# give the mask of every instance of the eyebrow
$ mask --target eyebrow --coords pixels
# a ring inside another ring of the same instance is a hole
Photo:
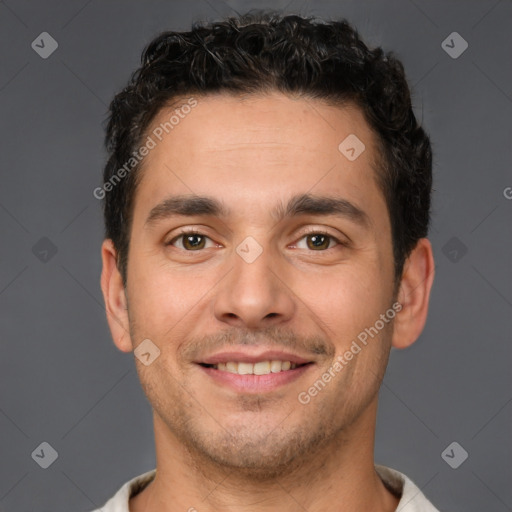
[[[357,206],[344,198],[314,195],[306,193],[293,196],[285,205],[281,202],[269,213],[276,222],[301,215],[311,215],[336,216],[347,219],[367,229],[372,225],[371,221],[367,213]],[[213,197],[193,195],[180,195],[168,197],[151,209],[145,223],[148,227],[155,224],[161,220],[176,216],[209,216],[223,218],[229,217],[230,211],[224,203]]]

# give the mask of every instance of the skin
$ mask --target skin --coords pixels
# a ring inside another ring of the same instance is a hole
[[[130,502],[130,512],[149,511],[249,511],[395,511],[399,500],[386,489],[374,469],[373,454],[378,392],[392,347],[404,348],[416,341],[425,324],[435,269],[430,241],[422,238],[406,261],[398,293],[394,296],[394,271],[389,213],[375,178],[377,153],[374,135],[356,106],[333,107],[313,99],[297,99],[275,93],[263,96],[236,97],[223,94],[197,98],[198,104],[146,157],[134,205],[126,289],[116,265],[116,251],[109,239],[102,246],[103,271],[101,281],[113,341],[122,352],[131,352],[147,337],[160,349],[160,356],[147,367],[135,358],[139,379],[153,409],[157,465],[156,479]],[[236,392],[214,381],[194,362],[225,348],[253,349],[262,346],[292,351],[315,363],[296,380],[268,392]],[[345,198],[366,212],[369,222],[367,229],[347,218],[309,214],[277,221],[269,213],[279,203],[301,193]],[[144,223],[151,209],[171,194],[207,195],[222,200],[232,212],[225,218],[202,216],[164,218],[149,227]],[[364,329],[372,326],[398,299],[403,309],[306,405],[296,399],[327,371]],[[337,147],[350,134],[356,134],[367,148],[355,161],[349,161]],[[235,250],[250,235],[263,248],[260,256],[249,264]],[[195,251],[179,233],[179,228],[194,228],[206,237]],[[318,249],[312,242],[318,228],[348,245],[342,245],[329,238]],[[169,119],[172,112],[162,109],[152,126]]]

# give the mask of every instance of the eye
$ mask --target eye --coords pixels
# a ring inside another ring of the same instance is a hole
[[[327,232],[320,230],[316,230],[306,233],[300,240],[306,239],[306,248],[315,251],[320,251],[329,249],[333,248],[331,245],[331,241],[336,242],[336,245],[340,245],[345,246],[346,244],[342,242],[337,238]],[[297,243],[297,248],[303,248]]]
[[[347,246],[347,243],[342,242],[337,238],[329,233],[321,230],[312,230],[301,237],[300,241],[295,246],[299,248],[304,248],[318,252],[322,252],[329,249],[333,248],[332,242],[335,241],[335,245]],[[207,239],[213,244],[208,247],[216,246],[212,240],[207,236],[200,232],[193,229],[189,229],[183,231],[166,243],[165,246],[175,246],[176,242],[181,241],[181,246],[177,248],[190,252],[199,251],[206,248]],[[304,239],[306,239],[306,247],[300,247],[299,244]]]
[[[174,245],[176,241],[180,240],[183,246],[178,248],[191,252],[192,251],[197,251],[205,248],[206,240],[211,240],[207,236],[203,234],[198,231],[190,229],[182,232],[164,245],[169,246]]]

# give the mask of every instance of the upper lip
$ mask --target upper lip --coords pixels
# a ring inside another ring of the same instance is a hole
[[[292,353],[280,350],[261,350],[257,353],[251,353],[246,350],[230,351],[223,351],[209,356],[197,362],[201,364],[215,364],[231,362],[235,362],[256,363],[260,361],[274,360],[289,361],[296,364],[302,364],[314,362]]]

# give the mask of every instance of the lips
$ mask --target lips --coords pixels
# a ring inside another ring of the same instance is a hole
[[[241,370],[238,368],[236,373],[225,370],[217,369],[211,366],[198,364],[198,367],[204,375],[217,385],[228,388],[237,393],[243,393],[256,394],[272,392],[286,385],[289,385],[307,373],[315,365],[312,363],[306,363],[292,369],[282,370],[277,372],[263,373],[237,373]],[[239,365],[248,365],[253,366],[251,363],[239,363]]]
[[[238,393],[260,393],[273,391],[300,378],[315,365],[315,361],[284,350],[271,350],[255,345],[242,347],[237,350],[225,350],[207,356],[195,361],[202,373],[218,385],[229,388]]]

